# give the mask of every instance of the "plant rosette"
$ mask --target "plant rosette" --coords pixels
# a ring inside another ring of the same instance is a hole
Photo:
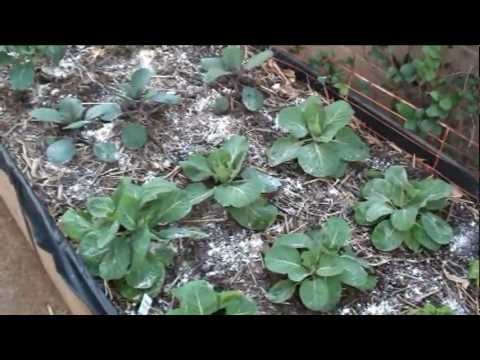
[[[321,229],[316,229],[306,233],[294,233],[278,236],[272,248],[265,253],[265,265],[268,270],[278,274],[287,275],[287,279],[280,280],[269,289],[267,297],[274,303],[283,303],[293,296],[297,287],[301,301],[309,309],[315,311],[330,311],[335,308],[341,297],[343,284],[365,291],[374,288],[376,284],[376,278],[369,273],[369,265],[357,257],[346,246],[351,239],[351,230],[349,226],[343,219],[332,217],[325,223]]]
[[[418,252],[423,248],[433,251],[438,250],[443,245],[448,244],[453,235],[452,229],[447,222],[433,212],[446,208],[448,199],[452,190],[449,184],[439,179],[427,178],[420,181],[409,181],[405,169],[401,166],[392,166],[385,171],[384,178],[376,178],[367,182],[361,190],[361,195],[365,200],[357,203],[354,207],[356,222],[361,225],[376,225],[373,231],[371,239],[376,249],[383,251],[391,251],[399,247],[404,243],[411,251]]]
[[[261,172],[252,167],[243,168],[243,164],[246,158],[248,149],[248,143],[246,137],[235,135],[225,141],[221,148],[213,151],[207,155],[193,154],[185,161],[179,162],[184,174],[193,181],[198,182],[213,179],[216,185],[202,194],[201,201],[213,196],[216,202],[223,206],[231,217],[235,219],[240,225],[253,230],[263,230],[272,225],[278,214],[278,210],[265,199],[262,194],[276,191],[281,184],[279,180]]]

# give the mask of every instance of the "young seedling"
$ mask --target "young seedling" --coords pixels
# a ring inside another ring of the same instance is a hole
[[[181,101],[180,96],[170,93],[162,92],[149,88],[149,85],[154,72],[148,68],[138,68],[132,75],[128,82],[127,82],[122,85],[123,95],[129,99],[135,101],[139,101],[171,105],[178,105]]]
[[[479,286],[479,264],[479,260],[477,259],[469,262],[468,277],[470,280],[474,280],[478,289]]]
[[[289,132],[290,136],[278,139],[269,150],[267,155],[271,166],[275,166],[290,160],[297,159],[300,166],[306,173],[316,177],[341,177],[345,172],[347,165],[346,161],[363,161],[369,157],[369,148],[347,125],[353,117],[353,110],[346,101],[337,101],[323,108],[319,96],[311,96],[302,104],[285,108],[280,111],[277,120],[280,127]]]
[[[270,50],[263,51],[253,56],[243,65],[245,55],[244,50],[241,46],[228,46],[222,50],[222,57],[206,58],[201,59],[201,68],[207,72],[204,75],[204,82],[208,84],[212,83],[221,77],[226,76],[235,76],[237,80],[240,75],[253,69],[261,65],[273,56],[273,52]],[[242,92],[242,102],[249,111],[257,111],[262,108],[264,100],[263,94],[258,90],[252,87],[244,86]]]
[[[277,282],[268,292],[268,298],[275,303],[283,303],[292,297],[298,285],[301,302],[309,309],[315,311],[329,311],[335,308],[341,297],[342,283],[349,286],[365,291],[373,288],[376,284],[376,278],[368,273],[369,265],[359,259],[349,250],[344,250],[351,237],[351,229],[345,221],[336,217],[328,219],[321,229],[313,230],[307,233],[294,233],[279,236],[271,249],[265,253],[265,267],[272,272],[288,276],[288,278]]]
[[[178,307],[167,312],[166,315],[208,315],[219,314],[223,311],[224,315],[255,315],[257,311],[255,303],[238,291],[230,291],[216,292],[208,282],[203,280],[198,280],[189,282],[173,291],[173,296],[180,302]]]
[[[385,171],[384,178],[376,178],[367,182],[361,190],[361,196],[366,200],[358,202],[354,207],[356,222],[361,225],[376,225],[372,235],[373,246],[382,251],[391,251],[399,247],[403,243],[414,252],[418,252],[423,247],[429,250],[435,251],[450,241],[453,235],[451,227],[441,218],[432,212],[445,208],[452,189],[449,184],[439,179],[427,178],[420,181],[409,181],[405,169],[401,166],[392,166]]]
[[[121,115],[121,109],[119,105],[115,103],[105,103],[96,105],[91,107],[86,110],[81,101],[72,97],[67,97],[60,101],[56,108],[46,108],[46,107],[34,109],[30,114],[33,121],[51,123],[61,125],[64,130],[78,129],[86,126],[98,120],[109,122],[113,121]],[[47,149],[47,157],[50,162],[61,164],[68,162],[74,157],[76,152],[72,139],[67,137],[49,145]],[[98,159],[102,161],[115,161],[116,157],[116,149],[114,144],[110,143],[100,143],[94,145],[94,152]]]
[[[205,199],[213,195],[215,200],[241,225],[247,228],[255,230],[263,230],[270,226],[276,219],[278,211],[274,206],[269,204],[266,199],[262,197],[262,193],[274,192],[281,185],[280,181],[253,168],[247,167],[242,172],[242,166],[247,154],[248,146],[246,138],[242,136],[234,135],[225,142],[222,147],[205,156],[197,154],[191,155],[187,160],[179,163],[188,179],[198,182],[213,178],[216,185],[205,194]]]
[[[10,74],[9,73],[12,89],[16,91],[23,91],[28,89],[33,84],[35,73],[34,63],[38,61],[41,58],[45,57],[50,60],[53,64],[58,64],[65,53],[67,47],[56,45],[41,45],[37,46],[27,45],[18,46],[0,45],[0,65],[11,65]]]
[[[112,281],[122,296],[132,300],[138,300],[145,293],[153,297],[159,293],[163,284],[165,273],[165,267],[171,264],[175,252],[169,243],[173,240],[183,238],[199,239],[207,235],[195,228],[160,227],[177,221],[188,215],[199,192],[199,186],[180,189],[173,183],[160,178],[153,179],[141,186],[133,184],[130,179],[124,178],[110,197],[92,197],[87,201],[85,210],[70,209],[62,216],[61,227],[66,235],[79,243],[79,252],[89,271],[94,275],[108,281]]]

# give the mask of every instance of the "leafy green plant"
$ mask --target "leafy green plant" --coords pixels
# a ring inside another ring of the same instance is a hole
[[[230,102],[228,97],[224,96],[218,96],[214,101],[211,107],[213,112],[218,115],[225,114],[230,110]]]
[[[130,179],[124,178],[111,196],[93,197],[87,200],[86,209],[78,210],[70,209],[61,217],[61,227],[66,235],[79,244],[79,252],[88,270],[94,275],[108,281],[113,281],[120,294],[128,299],[137,300],[145,293],[155,297],[161,290],[165,274],[165,267],[171,265],[175,252],[170,243],[178,238],[202,238],[207,235],[195,228],[162,227],[180,220],[188,215],[199,194],[203,189],[201,183],[181,190],[173,183],[160,178],[153,179],[141,186],[133,184]]]
[[[441,134],[442,128],[437,119],[432,118],[427,115],[425,109],[415,109],[402,102],[400,102],[395,105],[395,107],[398,113],[406,119],[404,126],[407,129],[417,133],[422,137],[426,137],[430,133],[431,133],[437,136]]]
[[[171,105],[178,105],[181,101],[180,96],[173,94],[150,89],[149,86],[153,73],[149,68],[139,68],[133,73],[128,81],[122,85],[123,95],[131,100]]]
[[[179,162],[184,174],[190,179],[197,182],[213,179],[216,185],[205,194],[205,199],[211,196],[241,225],[249,229],[262,230],[271,225],[277,217],[278,210],[265,199],[261,194],[276,191],[281,183],[276,179],[250,167],[246,168],[242,171],[244,161],[247,155],[248,147],[247,139],[242,136],[235,135],[226,140],[222,147],[205,156],[193,154],[185,161]]]
[[[179,307],[168,311],[166,315],[209,315],[218,314],[223,311],[227,315],[255,315],[257,311],[255,303],[238,291],[228,291],[216,292],[213,288],[211,284],[203,280],[198,280],[189,282],[173,291],[173,295],[179,302]]]
[[[341,297],[342,288],[343,284],[365,291],[371,289],[376,286],[376,278],[368,273],[369,265],[355,256],[351,250],[345,248],[351,237],[351,230],[349,226],[343,219],[331,217],[321,229],[316,229],[306,233],[293,233],[279,236],[271,249],[265,253],[265,267],[272,272],[288,276],[288,278],[277,282],[268,292],[268,298],[275,303],[283,303],[293,296],[298,285],[301,302],[309,309],[315,311],[329,311],[335,308]]]
[[[67,97],[62,99],[56,108],[48,108],[44,107],[34,109],[30,114],[33,121],[51,123],[61,125],[64,130],[78,129],[89,125],[98,120],[109,122],[113,121],[120,116],[122,112],[120,106],[115,103],[105,103],[96,105],[86,109],[80,100],[72,97]],[[47,158],[50,162],[60,164],[66,163],[72,159],[75,155],[76,151],[73,143],[73,139],[66,137],[49,145],[47,149]],[[99,160],[109,162],[116,161],[117,155],[115,144],[106,142],[94,144],[94,152]]]
[[[203,78],[205,83],[210,84],[214,82],[221,77],[226,76],[234,76],[237,80],[245,73],[261,65],[273,56],[272,50],[266,50],[256,54],[249,59],[243,64],[245,56],[244,49],[240,46],[228,46],[223,49],[221,57],[205,58],[201,59],[201,68],[206,72]],[[257,111],[262,108],[264,100],[263,94],[258,90],[249,86],[244,86],[241,95],[242,102],[249,111]]]
[[[289,132],[290,136],[277,139],[267,153],[271,167],[296,158],[300,166],[306,173],[318,177],[340,177],[345,173],[347,161],[362,161],[369,157],[369,148],[347,125],[353,117],[353,110],[346,101],[337,101],[323,108],[319,96],[311,96],[302,104],[285,108],[280,111],[277,120],[280,127]]]
[[[232,46],[232,45],[224,48],[222,52],[222,56],[220,57],[202,58],[200,64],[202,69],[206,71],[204,78],[205,83],[209,84],[221,77],[227,75],[239,75],[247,71],[249,71],[261,65],[273,56],[273,52],[270,50],[266,50],[256,54],[249,59],[243,64],[245,56],[244,49],[240,46]]]
[[[417,309],[410,312],[408,313],[411,315],[455,315],[454,311],[450,308],[447,306],[436,306],[430,303],[428,303],[423,306]]]
[[[324,84],[327,82],[331,83],[339,92],[342,96],[347,96],[350,88],[348,84],[348,80],[345,72],[338,67],[333,59],[334,55],[335,55],[334,51],[327,51],[319,50],[312,56],[308,60],[309,65],[317,69],[322,75],[317,78],[320,83]],[[347,63],[352,65],[352,59],[348,59],[346,60],[337,60],[337,62],[342,63]]]
[[[13,90],[20,91],[26,90],[33,84],[35,73],[35,63],[42,58],[46,58],[54,64],[58,64],[61,59],[64,55],[66,50],[66,46],[52,45],[0,45],[0,65],[11,65],[9,76],[11,84]]]
[[[374,246],[378,249],[384,251],[390,251],[396,249],[403,243],[414,252],[418,252],[423,247],[429,250],[435,251],[451,240],[453,234],[451,228],[446,221],[433,213],[436,211],[445,208],[452,189],[449,184],[439,179],[427,178],[420,181],[409,181],[405,169],[401,166],[392,166],[386,170],[383,178],[376,178],[367,182],[361,190],[361,195],[365,200],[357,203],[354,207],[356,222],[361,225],[376,225],[371,238]]]

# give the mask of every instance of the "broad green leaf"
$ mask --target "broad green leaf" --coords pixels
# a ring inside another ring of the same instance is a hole
[[[345,268],[343,259],[341,257],[334,255],[324,254],[320,255],[318,265],[316,270],[316,274],[323,277],[329,277],[338,275],[343,273]]]
[[[368,278],[368,274],[360,264],[360,263],[353,259],[349,257],[340,257],[343,268],[343,271],[340,277],[341,281],[346,284],[353,287],[358,288],[362,288],[366,285]]]
[[[165,270],[164,266],[161,262],[155,261],[156,260],[148,255],[144,260],[134,265],[126,276],[126,280],[127,284],[137,289],[148,289],[152,287],[157,281],[165,276]]]
[[[425,179],[414,184],[415,189],[420,190],[417,194],[409,203],[410,206],[414,206],[419,208],[427,206],[427,204],[431,203],[431,206],[435,206],[435,201],[443,200],[444,201],[450,196],[452,189],[451,185],[439,179]]]
[[[112,199],[116,205],[116,212],[115,210],[114,218],[119,221],[122,226],[131,231],[135,230],[137,223],[137,219],[139,214],[141,197],[141,188],[133,184],[127,179],[122,179],[119,185],[112,195]]]
[[[58,112],[59,112],[65,120],[66,123],[71,123],[79,120],[82,116],[84,111],[84,107],[79,99],[71,97],[65,97],[59,104]]]
[[[171,105],[177,105],[181,103],[181,98],[180,96],[175,94],[162,92],[155,91],[151,91],[146,93],[145,100],[162,104]]]
[[[70,161],[75,157],[76,151],[75,147],[71,138],[65,138],[55,142],[48,146],[46,153],[48,161],[52,163],[59,164],[64,164]]]
[[[341,161],[337,152],[333,144],[325,144],[314,143],[303,146],[297,153],[297,156],[299,164],[304,171],[309,174],[316,177],[324,177],[331,176],[336,173],[336,172],[341,165]]]
[[[241,175],[243,179],[248,180],[254,180],[262,186],[262,193],[266,193],[275,192],[281,186],[281,182],[276,178],[259,171],[252,167],[247,167],[242,171]]]
[[[231,71],[237,71],[241,69],[242,64],[244,56],[244,51],[242,47],[238,46],[230,45],[223,49],[222,54],[222,58],[225,69]]]
[[[174,290],[173,291],[173,295],[179,300],[181,309],[183,309],[185,315],[210,315],[218,311],[218,302],[217,295],[207,282],[203,280],[194,280]]]
[[[67,236],[74,240],[80,241],[85,234],[93,229],[93,224],[87,219],[76,211],[72,209],[68,209],[62,217],[61,220],[61,227]]]
[[[41,52],[45,55],[51,60],[54,65],[58,64],[65,54],[66,50],[66,46],[60,45],[44,45],[46,46],[41,46],[39,47]]]
[[[394,228],[400,231],[405,231],[409,230],[415,224],[418,211],[416,208],[410,207],[411,208],[398,209],[393,212],[391,217],[391,221]]]
[[[371,238],[373,244],[378,250],[385,251],[391,251],[399,247],[402,243],[408,234],[409,233],[399,231],[394,228],[391,224],[390,220],[384,220],[377,225],[373,231]]]
[[[442,128],[436,120],[432,119],[424,119],[418,123],[419,125],[419,129],[425,134],[426,134],[430,133],[435,135],[438,136],[442,133]]]
[[[108,251],[103,258],[99,266],[100,275],[103,279],[108,280],[112,280],[119,279],[123,277],[127,274],[131,259],[131,249],[126,239],[121,238],[117,238],[111,243]]]
[[[13,57],[9,55],[2,49],[0,49],[0,66],[10,64],[14,59]]]
[[[376,178],[367,182],[362,189],[361,192],[362,197],[370,200],[374,200],[378,202],[389,202],[391,195],[392,189],[392,185],[384,179]]]
[[[210,68],[204,76],[204,82],[208,84],[212,83],[213,82],[219,78],[219,77],[231,74],[231,72],[225,70],[220,68]]]
[[[173,264],[174,256],[175,258],[176,253],[173,249],[166,245],[162,245],[153,249],[151,254],[156,260],[162,262],[165,266],[169,266]]]
[[[414,225],[416,226],[412,227],[411,233],[413,237],[418,243],[424,247],[429,250],[436,251],[440,248],[441,245],[431,239],[422,227],[418,225]]]
[[[267,295],[268,300],[274,303],[282,303],[290,299],[293,295],[295,291],[297,283],[287,279],[283,280],[280,280],[269,289]]]
[[[278,125],[283,129],[287,131],[296,138],[302,138],[309,134],[308,133],[307,127],[304,119],[303,114],[299,107],[295,106],[291,106],[282,109],[278,115]]]
[[[211,152],[208,156],[207,161],[208,166],[211,170],[215,178],[216,182],[225,183],[229,181],[232,177],[232,161],[233,163],[230,153],[226,150],[221,148]]]
[[[451,227],[446,221],[432,213],[428,212],[421,216],[421,223],[425,231],[432,240],[441,245],[449,243],[453,236],[453,232]]]
[[[56,110],[48,108],[38,108],[33,110],[30,114],[34,121],[48,122],[61,124],[65,122],[65,120],[61,114]]]
[[[346,221],[340,218],[336,217],[331,217],[326,221],[321,230],[321,242],[323,246],[330,250],[338,250],[351,240],[351,236],[352,236],[350,227]]]
[[[228,113],[230,109],[230,103],[229,99],[225,96],[218,96],[214,101],[212,106],[212,110],[215,114],[219,115]]]
[[[142,125],[134,123],[129,123],[122,129],[122,141],[126,148],[133,150],[140,149],[146,144],[148,137],[146,128]]]
[[[338,131],[347,125],[351,120],[353,116],[354,112],[350,105],[346,101],[339,100],[325,107],[326,119],[322,134],[319,138],[319,141],[326,142],[330,142],[334,138]]]
[[[201,231],[200,229],[191,227],[192,228],[184,228],[173,227],[166,229],[162,230],[157,233],[158,237],[168,240],[172,240],[184,238],[197,239],[202,239],[208,237],[207,233]]]
[[[391,187],[391,191],[390,198],[395,206],[400,207],[400,208],[406,206],[407,200],[408,202],[407,194],[406,190],[409,188],[408,184],[404,187],[399,186],[401,185],[393,184]]]
[[[255,303],[251,300],[242,294],[238,294],[238,296],[232,297],[229,301],[225,303],[225,315],[255,315],[257,312],[257,307]]]
[[[242,101],[246,108],[252,112],[259,111],[263,106],[264,101],[264,97],[262,93],[258,90],[254,88],[246,86],[244,86],[242,92]]]
[[[365,220],[368,222],[374,222],[380,218],[386,215],[388,215],[394,212],[394,208],[385,203],[377,202],[372,202],[371,204],[366,211],[365,216]]]
[[[97,218],[104,218],[108,217],[114,213],[115,209],[115,205],[113,201],[110,197],[91,197],[86,201],[86,206],[91,215]]]
[[[185,175],[190,179],[194,181],[202,181],[208,179],[214,175],[209,166],[207,159],[203,156],[197,154],[193,154],[185,161],[181,161],[180,165]]]
[[[230,168],[233,170],[230,176],[230,180],[235,179],[240,172],[244,161],[247,155],[248,149],[248,142],[246,137],[237,135],[233,135],[223,144],[222,149],[226,150],[230,154],[232,167]]]
[[[109,163],[118,161],[119,157],[115,143],[109,142],[101,142],[94,144],[93,149],[95,155],[98,160],[105,162],[109,162]]]
[[[299,251],[294,248],[283,246],[275,246],[266,252],[265,257],[265,265],[267,269],[271,271],[276,273],[285,275],[291,273],[298,273],[305,269],[302,265]]]
[[[104,104],[99,104],[92,107],[88,109],[85,115],[85,120],[92,120],[98,118],[104,121],[110,122],[114,120],[120,116],[122,112],[119,104],[113,103],[106,103]]]
[[[414,225],[410,231],[408,232],[408,236],[406,235],[404,239],[404,244],[411,250],[416,253],[418,253],[419,252],[421,248],[421,244],[416,240],[413,234],[413,229],[415,225]]]
[[[394,186],[399,186],[400,188],[404,188],[408,186],[408,177],[404,167],[402,166],[390,166],[385,172],[385,180],[386,180]]]
[[[146,225],[137,228],[131,235],[130,241],[131,245],[132,253],[132,266],[136,266],[142,264],[145,260],[149,251],[152,238],[152,234]],[[137,286],[132,284],[128,281],[127,281],[130,286],[137,287]],[[153,285],[149,285],[141,288],[147,288]]]
[[[114,223],[108,223],[100,227],[93,231],[97,237],[97,244],[99,248],[103,248],[110,244],[116,237],[120,227],[120,223],[117,221],[112,222]]]
[[[313,272],[315,272],[317,267],[318,258],[319,256],[312,250],[306,250],[308,251],[304,251],[301,253],[301,257],[302,265]],[[315,246],[313,244],[312,242],[309,248],[311,249]]]
[[[224,207],[232,206],[238,208],[246,206],[252,203],[259,198],[262,192],[262,188],[256,181],[250,180],[243,180],[239,181],[233,182],[226,184],[220,185],[215,188],[214,199]]]
[[[216,188],[210,188],[212,189],[207,188],[204,184],[200,183],[196,183],[192,184],[189,184],[184,190],[185,193],[189,202],[190,202],[192,206],[200,203],[207,199],[213,195],[214,195],[215,189]]]
[[[264,63],[274,55],[272,51],[270,50],[266,50],[252,56],[243,67],[247,70],[251,70],[256,67],[261,65]]]
[[[288,274],[288,278],[292,281],[296,282],[300,282],[311,275],[311,272],[306,268],[302,265],[300,268],[292,269]]]
[[[366,160],[369,156],[369,149],[367,145],[354,133],[352,129],[345,127],[339,131],[335,137],[334,142],[336,145],[338,153],[341,159],[348,161],[361,161]]]
[[[362,225],[368,225],[372,223],[368,221],[366,219],[366,213],[369,208],[374,201],[370,200],[366,201],[364,201],[356,203],[353,208],[354,212],[354,217],[357,224]]]
[[[147,203],[156,199],[160,194],[164,194],[173,192],[180,191],[176,184],[170,181],[160,178],[153,178],[148,181],[142,186],[141,197],[141,204],[142,206]]]
[[[270,166],[276,166],[284,162],[292,160],[296,158],[300,149],[303,147],[304,142],[298,140],[293,137],[286,137],[278,139],[274,142],[272,146],[267,152],[268,157]]]
[[[222,58],[218,57],[214,57],[212,58],[202,58],[200,62],[201,67],[202,69],[207,71],[213,68],[223,69],[224,66]]]
[[[25,63],[18,63],[13,66],[10,71],[10,80],[13,90],[18,91],[26,90],[32,85],[34,78],[34,68],[33,63],[29,62]]]
[[[279,236],[275,241],[274,246],[284,246],[294,248],[310,248],[311,246],[311,239],[306,235],[302,233],[292,233],[288,234],[284,234]]]
[[[402,102],[398,102],[400,103],[396,103],[395,106],[396,109],[400,115],[407,119],[411,119],[415,117],[415,109]]]
[[[241,225],[246,228],[258,231],[261,231],[266,229],[274,223],[278,215],[278,209],[274,206],[270,204],[264,199],[260,198],[260,199],[245,207],[240,208],[230,207],[226,208],[227,212]]]
[[[302,282],[299,289],[299,294],[303,304],[309,309],[315,311],[320,311],[324,310],[329,302],[329,289],[326,280],[321,278],[314,278],[313,280],[307,279]]]
[[[149,209],[151,216],[151,221],[152,225],[160,223],[166,224],[175,222],[187,216],[191,210],[192,206],[187,194],[183,191],[177,191],[175,192],[169,193],[161,195],[158,199],[153,202]]]
[[[326,125],[326,112],[322,105],[314,98],[310,97],[305,103],[303,114],[304,119],[309,132],[312,137],[317,141],[323,141],[322,135]]]
[[[139,68],[132,74],[130,82],[131,87],[133,88],[137,96],[133,96],[135,98],[140,95],[149,83],[153,74],[151,70],[147,68]]]
[[[89,232],[82,237],[79,248],[79,252],[89,272],[90,272],[95,276],[99,276],[100,272],[99,267],[103,259],[108,252],[110,247],[106,247],[100,248],[98,245],[98,236],[93,232]]]
[[[341,281],[339,276],[333,276],[324,279],[326,283],[328,290],[328,294],[329,298],[327,303],[324,307],[324,311],[330,311],[334,309],[340,300],[341,298],[342,288]]]
[[[365,291],[373,290],[377,285],[377,277],[373,275],[368,275],[367,278],[367,280],[363,286],[360,286],[356,287],[358,290]]]
[[[414,81],[415,79],[416,74],[416,70],[415,66],[411,63],[404,63],[400,68],[400,72],[405,80],[405,81],[410,82]]]

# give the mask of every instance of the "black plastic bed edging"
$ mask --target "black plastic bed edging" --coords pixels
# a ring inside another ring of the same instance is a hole
[[[353,92],[348,95],[348,100],[354,109],[356,117],[367,125],[368,127],[406,151],[423,159],[428,165],[433,166],[437,158],[434,153],[438,151],[430,145],[424,140],[413,134],[405,130],[394,118],[391,113],[379,107],[372,101]],[[479,181],[462,166],[458,163],[441,153],[435,169],[452,182],[467,192],[477,200],[479,200]],[[274,53],[274,58],[279,60],[281,64],[289,68],[295,72],[295,75],[299,80],[307,82],[316,90],[321,92],[323,85],[317,80],[318,74],[309,66],[303,62],[298,60],[285,50],[272,47],[270,48]],[[338,92],[332,85],[327,83],[325,85],[329,94],[333,98],[337,100],[342,98]],[[258,46],[258,48],[266,48],[266,46]],[[379,117],[383,121],[378,121]]]
[[[27,182],[6,149],[0,143],[0,169],[6,173],[15,189],[23,214],[31,226],[31,228],[27,226],[31,232],[31,237],[37,244],[42,249],[51,254],[54,260],[57,272],[60,274],[71,289],[83,302],[90,310],[93,314],[102,315],[115,315],[119,313],[87,270],[83,262],[77,255],[69,242],[63,235],[57,226],[55,221],[35,194],[32,188]],[[0,189],[0,191],[5,191],[5,189]]]

